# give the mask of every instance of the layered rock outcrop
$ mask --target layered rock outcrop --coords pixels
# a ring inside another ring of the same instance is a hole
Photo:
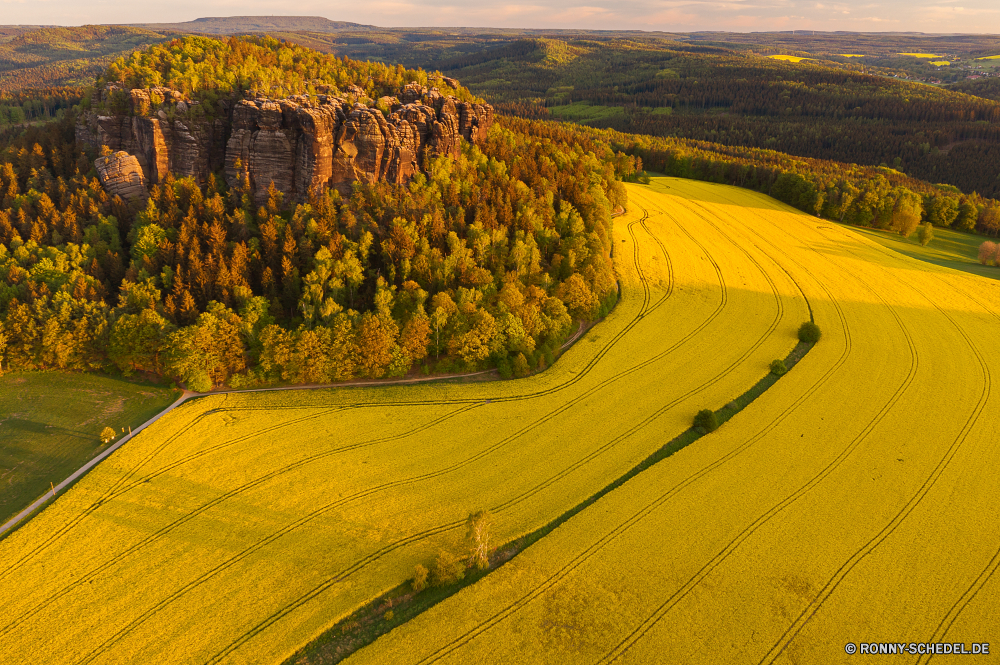
[[[134,156],[122,151],[96,159],[95,164],[101,184],[111,196],[120,196],[123,200],[138,199],[143,200],[148,197],[145,178],[138,160]]]
[[[210,173],[223,169],[230,187],[248,179],[258,205],[266,201],[271,186],[291,200],[304,201],[314,191],[333,187],[348,195],[354,182],[386,181],[403,184],[419,171],[425,154],[459,156],[462,140],[481,144],[493,122],[493,108],[487,104],[467,103],[412,82],[395,97],[382,97],[370,107],[357,100],[365,94],[360,88],[348,87],[349,98],[324,94],[276,100],[264,99],[242,100],[234,104],[220,103],[213,121],[174,91],[163,89],[121,91],[111,86],[102,92],[102,99],[117,101],[118,114],[83,114],[77,126],[77,139],[96,147],[102,145],[134,156],[149,183],[161,182],[169,173],[205,181]],[[457,82],[448,79],[447,84],[457,88]]]

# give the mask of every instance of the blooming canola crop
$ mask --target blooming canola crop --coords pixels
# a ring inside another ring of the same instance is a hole
[[[0,643],[4,662],[32,662],[42,653],[47,663],[278,663],[348,613],[411,577],[414,566],[461,542],[467,515],[484,507],[493,513],[495,542],[503,542],[533,531],[589,497],[690,426],[695,412],[724,405],[766,375],[771,360],[786,356],[796,343],[795,330],[810,315],[802,286],[763,243],[733,236],[719,219],[694,209],[667,215],[641,195],[628,213],[615,221],[614,257],[623,293],[617,308],[544,372],[521,381],[421,384],[331,390],[214,395],[187,402],[130,441],[23,527],[0,542]]]
[[[658,177],[649,187],[629,186],[630,202],[683,225],[712,224],[737,245],[757,248],[795,280],[807,298],[824,337],[793,370],[723,427],[640,474],[578,514],[504,566],[354,655],[348,663],[849,663],[860,643],[870,650],[872,643],[930,644],[987,642],[996,629],[1000,599],[1000,496],[995,481],[998,404],[991,386],[1000,376],[1000,309],[995,282],[903,257],[833,223],[792,210],[764,196],[729,187]],[[925,662],[935,651],[924,649],[907,662]]]

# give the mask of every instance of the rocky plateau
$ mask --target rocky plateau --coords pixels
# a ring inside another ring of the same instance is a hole
[[[106,191],[127,198],[144,198],[147,183],[160,183],[170,172],[176,177],[192,177],[203,184],[211,173],[223,171],[230,187],[247,177],[257,205],[266,202],[271,185],[289,200],[306,201],[311,193],[332,187],[348,195],[354,182],[406,183],[421,167],[425,154],[459,156],[462,142],[482,143],[494,120],[494,111],[491,105],[465,102],[412,82],[395,97],[383,97],[375,102],[364,97],[363,91],[351,85],[344,95],[323,94],[297,96],[278,100],[259,98],[220,102],[212,115],[198,111],[198,102],[187,100],[177,91],[161,88],[124,90],[112,85],[101,90],[101,100],[120,112],[104,114],[92,111],[80,115],[76,130],[77,140],[98,149],[106,145],[113,153],[94,162]],[[455,88],[459,84],[452,79],[444,79],[442,84]]]

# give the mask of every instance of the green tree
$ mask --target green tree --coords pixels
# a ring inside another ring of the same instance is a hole
[[[694,427],[704,433],[714,432],[719,426],[716,414],[711,409],[705,409],[698,412],[694,419]]]
[[[466,571],[466,565],[464,559],[455,555],[447,550],[441,550],[435,560],[431,572],[431,579],[434,586],[444,586],[456,583],[464,578]]]
[[[898,193],[895,205],[892,212],[890,228],[904,237],[909,237],[918,226],[923,214],[923,202],[920,196],[906,189],[901,189]]]
[[[918,238],[921,246],[926,246],[933,240],[934,234],[932,225],[928,222],[921,226],[918,234]]]
[[[413,580],[411,584],[414,591],[419,592],[427,588],[428,584],[428,576],[429,572],[427,568],[421,564],[417,564],[415,567]]]
[[[798,337],[800,342],[813,344],[819,341],[821,334],[820,328],[812,320],[802,323],[798,330]]]
[[[166,319],[152,309],[144,309],[138,314],[125,314],[119,317],[112,328],[108,345],[108,357],[127,377],[136,371],[158,373],[162,370],[160,356],[166,346],[167,338],[173,327]]]

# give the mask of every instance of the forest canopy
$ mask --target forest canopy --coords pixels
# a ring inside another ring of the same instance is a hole
[[[115,82],[127,89],[138,88],[168,87],[202,101],[230,94],[248,92],[275,98],[316,92],[315,84],[335,85],[341,91],[355,85],[372,99],[395,94],[406,84],[412,82],[428,85],[428,73],[422,70],[336,57],[269,37],[233,37],[223,40],[189,35],[115,60],[97,80],[98,85]],[[463,88],[451,93],[463,100],[474,100],[473,96]]]
[[[542,138],[496,125],[481,146],[464,143],[460,158],[434,157],[407,185],[357,184],[347,198],[331,190],[294,206],[273,189],[265,205],[255,206],[247,181],[228,189],[219,173],[204,185],[171,177],[152,188],[144,208],[108,196],[96,179],[91,158],[74,141],[74,114],[19,134],[0,153],[0,366],[4,369],[57,368],[147,373],[177,379],[198,390],[289,382],[323,383],[361,377],[401,376],[415,368],[439,373],[496,366],[508,377],[548,366],[578,321],[594,320],[613,306],[617,293],[610,253],[611,214],[627,202],[607,143],[571,133]],[[333,77],[346,87],[356,78],[371,95],[425,73],[313,54],[266,39],[216,41],[189,37],[181,43],[155,47],[108,72],[132,85],[187,83],[191,93],[253,89],[287,68],[290,82]],[[260,65],[210,83],[202,76],[234,53]]]

